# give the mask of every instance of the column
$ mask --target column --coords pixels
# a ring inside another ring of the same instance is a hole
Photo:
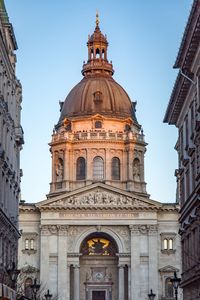
[[[65,296],[69,294],[69,290],[67,290],[67,234],[68,226],[66,225],[58,225],[58,296],[60,300],[64,300],[68,297]]]
[[[70,300],[70,264],[67,264],[67,277],[66,290],[67,288],[66,300]]]
[[[50,234],[48,225],[41,225],[40,230],[41,228],[40,251],[40,282],[44,287],[49,281],[49,241],[48,243],[49,238],[49,234]]]
[[[131,295],[130,299],[132,300],[136,300],[140,299],[140,235],[139,226],[137,225],[131,225],[129,226],[131,233]]]
[[[158,251],[157,246],[158,248],[157,236],[157,232],[158,226],[156,225],[150,225],[149,228],[149,292],[151,288],[153,291],[157,296],[158,298]]]
[[[128,300],[131,300],[131,267],[132,266],[128,265]]]
[[[124,265],[119,265],[118,268],[118,279],[119,277],[118,284],[119,282],[118,287],[118,299],[120,300],[124,300]]]
[[[80,269],[79,265],[74,265],[74,300],[79,300],[80,290],[79,292],[80,286],[80,280],[79,267]]]

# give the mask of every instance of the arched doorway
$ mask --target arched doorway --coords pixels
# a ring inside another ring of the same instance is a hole
[[[91,300],[109,300],[116,299],[118,287],[117,288],[118,276],[117,268],[118,264],[118,258],[116,254],[118,253],[118,248],[116,243],[112,237],[105,233],[96,232],[89,235],[85,238],[81,244],[80,249],[81,256],[80,259],[80,299]]]

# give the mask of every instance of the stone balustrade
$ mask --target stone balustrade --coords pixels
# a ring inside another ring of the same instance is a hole
[[[131,132],[126,133],[126,132],[118,132],[98,131],[90,131],[88,132],[77,132],[71,133],[73,132],[68,132],[54,133],[53,135],[52,142],[55,142],[61,140],[77,141],[80,140],[132,140],[140,142],[144,142],[144,135]]]

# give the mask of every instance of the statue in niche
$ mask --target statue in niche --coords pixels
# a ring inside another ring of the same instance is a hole
[[[140,171],[140,163],[139,159],[136,158],[133,163],[133,180],[138,181],[140,181],[141,177],[140,179],[141,176]]]
[[[61,181],[63,180],[64,170],[64,163],[62,158],[60,157],[58,157],[56,163],[56,179],[57,181]]]

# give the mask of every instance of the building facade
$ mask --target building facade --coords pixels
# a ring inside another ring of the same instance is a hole
[[[174,125],[178,128],[179,133],[178,140],[175,147],[178,153],[178,168],[175,173],[177,177],[178,187],[178,197],[177,201],[181,203],[180,218],[181,227],[180,231],[182,247],[182,277],[181,286],[183,289],[184,299],[190,300],[195,299],[199,299],[200,295],[200,268],[199,264],[200,258],[200,251],[199,247],[200,243],[200,155],[200,42],[200,3],[198,0],[193,2],[192,8],[177,57],[174,67],[179,69],[179,73],[177,77],[167,109],[164,121]]]
[[[1,0],[0,3],[0,297],[3,293],[3,298],[14,299],[15,295],[11,281],[7,271],[11,269],[14,263],[17,267],[17,259],[18,239],[20,235],[18,229],[18,208],[20,188],[20,177],[21,175],[19,161],[21,146],[23,142],[23,133],[20,121],[22,94],[22,90],[21,85],[15,74],[15,69],[16,59],[15,50],[17,50],[17,45],[12,25],[9,21],[5,6],[3,0]]]
[[[146,149],[144,136],[135,114],[135,103],[131,101],[125,90],[113,79],[113,68],[112,63],[108,61],[107,54],[108,42],[106,37],[100,32],[98,16],[94,32],[88,39],[88,60],[83,66],[82,72],[83,78],[71,91],[64,102],[60,102],[61,110],[60,118],[53,131],[50,147],[52,158],[52,178],[50,186],[50,191],[45,200],[34,204],[20,203],[20,227],[23,231],[19,246],[19,264],[21,271],[19,283],[26,296],[31,295],[30,285],[36,277],[40,281],[41,287],[39,294],[48,290],[59,299],[72,300],[130,300],[147,299],[151,288],[156,295],[156,299],[174,299],[173,289],[170,280],[174,271],[180,272],[180,245],[178,217],[178,205],[174,203],[163,204],[150,199],[146,191],[146,185],[144,177],[144,156]]]

